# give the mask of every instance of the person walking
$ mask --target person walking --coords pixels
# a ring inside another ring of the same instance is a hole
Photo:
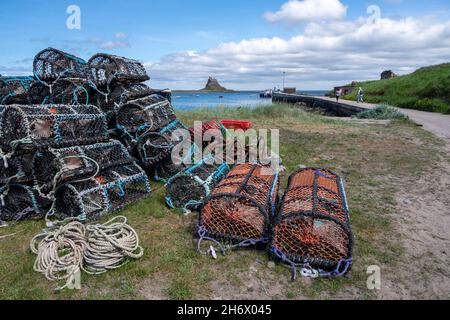
[[[360,103],[364,103],[364,95],[365,93],[363,89],[361,88],[363,87],[359,87],[357,98],[357,102]]]
[[[339,100],[343,93],[342,89],[338,89],[335,94],[336,96],[336,101],[339,102]]]

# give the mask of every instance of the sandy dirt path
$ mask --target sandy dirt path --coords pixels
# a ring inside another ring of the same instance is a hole
[[[395,228],[401,238],[401,243],[405,255],[401,262],[394,268],[383,268],[382,288],[379,294],[379,299],[450,299],[450,115],[404,109],[400,109],[405,115],[428,131],[433,133],[446,141],[443,147],[445,157],[441,158],[438,164],[429,163],[431,170],[423,176],[402,177],[394,181],[400,191],[396,194],[397,206],[397,213],[393,218]],[[342,100],[344,103],[372,109],[377,105],[367,103],[359,104],[353,101]],[[329,98],[324,98],[328,100],[336,100]]]
[[[432,169],[431,173],[421,177],[416,182],[412,176],[408,181],[402,180],[396,181],[401,187],[401,191],[396,195],[397,201],[397,214],[394,219],[394,226],[401,236],[401,242],[405,251],[405,259],[393,270],[388,270],[380,294],[380,298],[387,299],[450,299],[450,161],[448,157],[450,153],[450,143],[445,148],[447,152],[447,159],[444,159]]]

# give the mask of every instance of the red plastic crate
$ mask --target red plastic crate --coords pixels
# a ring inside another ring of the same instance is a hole
[[[194,136],[196,132],[196,130],[199,131],[201,130],[202,131],[197,133],[201,134],[203,137],[203,135],[206,131],[214,129],[218,129],[220,130],[222,129],[222,125],[217,121],[213,120],[214,121],[204,122],[201,127],[193,127],[189,128],[190,134],[191,134],[191,138],[194,139]]]
[[[226,129],[237,129],[248,130],[252,128],[253,126],[253,122],[248,121],[234,120],[222,120],[220,121]]]

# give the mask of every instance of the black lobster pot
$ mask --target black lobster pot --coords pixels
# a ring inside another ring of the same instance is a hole
[[[135,162],[130,164],[113,167],[101,171],[95,177],[85,181],[70,184],[66,184],[57,189],[53,215],[59,219],[65,219],[70,217],[74,217],[82,220],[93,221],[99,219],[108,214],[121,209],[128,205],[147,197],[151,193],[151,189],[148,178],[144,171]]]
[[[139,61],[117,56],[105,54],[95,54],[89,61],[89,70],[88,77],[95,85],[100,87],[109,85],[115,82],[125,83],[144,82],[150,79],[143,65]]]
[[[0,105],[21,104],[28,104],[30,101],[29,91],[31,87],[36,81],[31,77],[0,77]]]
[[[44,217],[45,213],[50,207],[50,201],[39,196],[35,190],[28,186],[19,184],[11,184],[0,188],[0,221],[15,221],[33,219],[40,219]]]
[[[163,90],[155,89],[149,89],[151,90],[151,94],[157,94],[164,97],[165,98],[171,103],[172,103],[172,91],[169,89],[161,89]]]
[[[50,83],[62,78],[86,78],[87,63],[82,59],[75,56],[53,48],[48,48],[36,54],[33,64],[34,73],[35,77],[42,81]]]
[[[22,106],[14,105],[0,108],[0,135],[6,144],[2,152],[14,152],[20,150],[34,150],[43,149],[51,147],[55,148],[59,148],[76,145],[84,145],[108,141],[109,137],[106,123],[106,119],[103,113],[97,108],[93,106],[70,106],[60,105],[38,106]]]
[[[159,95],[153,95],[130,101],[122,106],[117,113],[117,124],[118,128],[131,134],[134,133],[141,134],[147,131],[151,131],[155,132],[161,130],[175,120],[176,118],[173,108],[168,100]]]
[[[93,95],[93,89],[88,85],[84,79],[59,79],[50,86],[46,85],[41,82],[38,82],[32,85],[29,92],[31,103],[44,105],[45,104],[83,105],[87,105],[92,101]]]
[[[211,193],[215,186],[228,174],[230,167],[226,164],[216,164],[214,161],[214,157],[211,156],[192,166],[171,178],[169,180],[166,185],[166,202],[169,207],[174,209],[179,208],[190,210],[196,210]]]
[[[126,165],[134,162],[134,160],[122,144],[118,141],[112,141],[105,143],[100,143],[84,146],[78,146],[61,149],[50,149],[36,153],[33,162],[33,177],[35,187],[45,193],[50,191],[55,187],[69,182],[86,178],[97,174],[100,169],[104,170],[115,166]]]
[[[142,83],[133,83],[131,84],[120,84],[114,87],[111,93],[106,95],[99,92],[95,92],[93,99],[95,103],[107,116],[108,122],[111,127],[115,127],[116,123],[116,114],[119,109],[126,103],[130,101],[138,99],[151,95],[153,91],[146,85]]]
[[[50,103],[51,94],[50,91],[50,87],[48,84],[41,82],[37,81],[33,83],[32,83],[28,92],[29,102],[29,104],[34,105],[42,105]]]
[[[171,178],[181,172],[187,169],[192,165],[196,152],[198,152],[198,146],[190,141],[189,137],[189,133],[186,126],[178,120],[175,120],[157,133],[149,132],[139,137],[137,146],[138,158],[146,170],[153,170],[154,177],[157,181],[166,182]],[[180,133],[185,133],[185,136],[179,134],[173,135],[177,130],[184,130]],[[187,137],[189,140],[185,140]]]
[[[1,151],[0,153],[0,185],[10,184],[11,183],[18,184],[22,184],[32,182],[32,167],[33,153],[24,153],[11,155],[10,157],[1,159]]]

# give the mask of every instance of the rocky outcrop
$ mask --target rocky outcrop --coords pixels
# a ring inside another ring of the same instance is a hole
[[[208,81],[204,89],[200,90],[202,91],[221,92],[227,92],[231,90],[229,90],[219,84],[218,80],[212,77],[209,77]]]

